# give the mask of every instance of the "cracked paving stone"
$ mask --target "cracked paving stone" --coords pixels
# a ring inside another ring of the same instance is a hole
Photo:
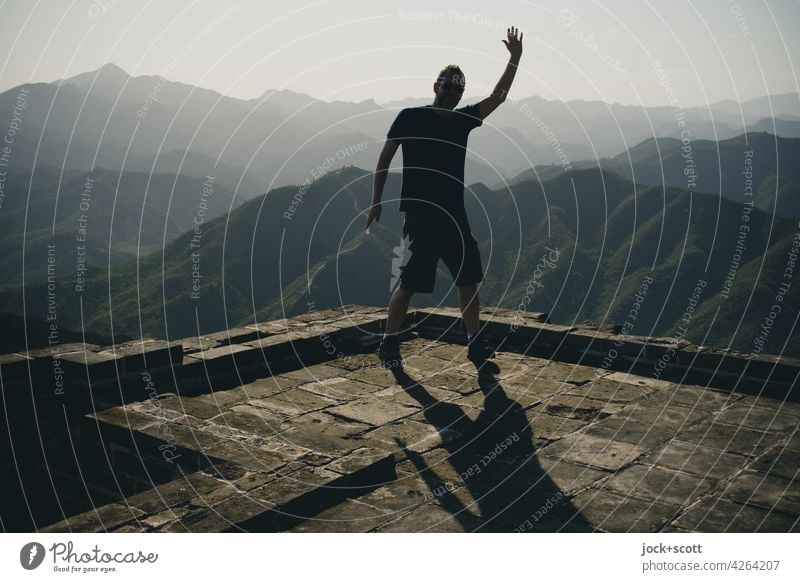
[[[422,479],[415,475],[403,475],[396,480],[358,497],[360,502],[393,514],[397,517],[401,514],[417,507],[426,501],[433,499],[430,489]]]
[[[348,454],[354,450],[363,446],[357,439],[351,439],[339,438],[321,431],[310,430],[308,425],[301,425],[299,426],[292,426],[282,433],[281,437],[296,447],[301,447],[329,457],[336,457]],[[335,431],[335,425],[330,427],[330,429]]]
[[[357,449],[343,457],[335,460],[323,466],[326,470],[333,471],[345,475],[350,475],[362,470],[370,467],[376,463],[384,460],[391,454],[389,450],[371,447],[365,447]]]
[[[608,477],[610,473],[570,463],[562,460],[549,458],[544,456],[536,456],[541,469],[544,473],[554,484],[558,489],[566,494],[570,495],[604,478]]]
[[[301,522],[287,530],[291,532],[340,532],[363,533],[370,531],[393,520],[397,517],[381,509],[354,500],[348,499],[341,503]]]
[[[572,419],[564,417],[547,414],[537,409],[526,411],[526,416],[533,434],[535,437],[550,440],[556,440],[573,433],[588,424],[586,421]]]
[[[334,407],[326,411],[340,417],[375,426],[380,426],[400,419],[411,415],[418,412],[418,408],[395,403],[388,401],[362,400]]]
[[[751,457],[726,452],[716,449],[674,440],[647,455],[643,460],[643,462],[692,474],[705,478],[723,479],[736,473],[745,467],[750,461]]]
[[[561,458],[581,464],[614,471],[620,469],[642,455],[646,449],[635,445],[597,437],[590,435],[573,433],[542,449],[541,453],[554,458]]]
[[[578,396],[558,395],[544,402],[542,406],[546,412],[552,415],[565,417],[579,420],[590,421],[600,420],[618,412],[622,409],[623,405],[612,404],[581,397]]]
[[[462,436],[459,432],[445,428],[438,430],[429,424],[407,419],[385,425],[369,432],[363,436],[367,439],[376,441],[395,450],[398,446],[394,439],[399,439],[403,444],[405,448],[414,452],[421,453],[431,450],[445,443],[454,441]]]
[[[294,379],[298,380],[300,384],[315,382],[335,377],[341,377],[344,371],[339,367],[322,364],[318,364],[299,369],[291,372],[282,373],[281,377],[288,379]]]
[[[281,430],[274,415],[264,416],[258,414],[256,408],[247,406],[251,410],[241,411],[241,409],[235,411],[231,410],[213,419],[208,427],[208,431],[214,431],[218,433],[222,430],[222,434],[229,438],[233,436],[229,431],[241,431],[248,434],[264,437],[273,437]]]
[[[386,525],[378,527],[378,531],[399,533],[404,532],[412,533],[423,532],[437,532],[441,533],[456,532],[468,532],[477,531],[484,521],[466,511],[461,511],[455,515],[433,503],[427,503],[410,512],[404,516]]]
[[[649,467],[639,464],[635,464],[618,472],[605,482],[603,487],[624,494],[652,500],[667,505],[688,505],[713,488],[717,481],[712,479],[704,479],[696,476],[657,467]]]
[[[797,487],[793,487],[794,481],[780,477],[750,472],[743,472],[726,485],[719,494],[721,497],[742,503],[758,506],[767,509],[775,509],[796,516],[800,515],[800,492]]]
[[[397,385],[397,381],[391,371],[381,366],[371,366],[371,367],[347,373],[344,378],[353,381],[358,381],[365,384],[373,386],[375,390],[389,387]]]
[[[728,425],[711,422],[710,424],[704,423],[682,431],[676,436],[676,440],[684,442],[694,443],[728,452],[750,455],[760,454],[766,449],[777,442],[780,437],[774,433],[767,433],[737,426]]]
[[[282,430],[293,428],[300,430],[307,430],[334,437],[346,439],[359,435],[374,427],[360,422],[348,421],[331,415],[323,411],[316,411],[299,416],[284,422],[281,426]]]
[[[654,398],[648,398],[625,407],[617,413],[617,417],[623,417],[662,427],[674,427],[678,429],[687,429],[702,421],[707,421],[709,416],[706,412],[677,405],[672,405]]]
[[[350,401],[374,393],[380,389],[378,386],[342,377],[343,378],[333,378],[312,383],[304,384],[299,387],[307,391],[325,398],[336,400],[340,402]]]
[[[199,472],[155,487],[126,498],[126,503],[148,514],[156,513],[166,509],[189,501],[196,496],[207,493],[220,486],[222,481]]]
[[[674,427],[654,425],[628,418],[613,416],[592,424],[585,429],[584,433],[628,443],[647,448],[653,448],[673,438],[677,432]]]
[[[678,506],[664,505],[660,503],[637,500],[605,489],[590,489],[572,498],[572,502],[581,518],[586,520],[596,528],[611,532],[657,532],[672,519],[678,510]]]
[[[615,403],[624,403],[626,404],[638,401],[649,395],[651,391],[642,387],[611,381],[602,378],[583,385],[574,387],[567,394],[578,396],[583,396],[597,400]]]
[[[766,532],[779,533],[798,531],[799,524],[796,517],[773,511],[716,498],[705,499],[694,505],[685,513],[672,522],[674,526],[690,531],[712,533],[762,533]]]
[[[386,400],[409,406],[421,408],[422,404],[412,394],[420,395],[418,391],[421,387],[426,393],[425,398],[430,398],[434,401],[439,401],[446,402],[453,401],[459,398],[458,393],[429,386],[421,386],[417,384],[413,388],[407,389],[402,386],[393,386],[374,393],[372,397],[378,400]]]
[[[553,379],[524,375],[524,374],[500,382],[500,386],[508,393],[524,395],[531,400],[544,400],[566,393],[575,388],[575,385]]]
[[[737,404],[741,406],[761,408],[778,412],[785,414],[790,414],[800,418],[800,402],[793,402],[788,400],[776,398],[772,398],[761,396],[742,395]],[[800,423],[800,419],[798,419],[797,423]]]
[[[781,413],[770,410],[745,406],[734,405],[725,409],[716,417],[715,421],[721,423],[737,425],[764,431],[785,433],[797,427],[800,422],[800,418],[789,414]]]
[[[540,377],[545,378],[549,378],[573,384],[584,384],[598,378],[598,368],[575,364],[555,361],[548,361],[548,364],[543,367],[540,372]]]
[[[71,532],[104,532],[132,521],[145,514],[134,506],[128,506],[118,503],[111,503],[68,518],[65,520],[38,530],[42,533]]]
[[[188,514],[190,510],[186,507],[175,507],[147,517],[141,520],[141,523],[146,526],[154,529],[158,529],[171,522],[179,520]]]
[[[767,451],[752,463],[748,468],[753,471],[774,475],[792,480],[798,480],[798,469],[800,466],[800,452],[782,447],[779,445]]]

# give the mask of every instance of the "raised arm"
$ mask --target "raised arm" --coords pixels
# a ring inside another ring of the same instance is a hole
[[[515,75],[522,53],[522,42],[523,34],[519,32],[519,38],[517,38],[518,30],[516,27],[512,27],[507,30],[507,40],[502,40],[510,54],[510,58],[505,70],[497,84],[493,92],[490,96],[479,102],[479,112],[481,119],[485,118],[497,108],[505,99],[509,91]]]
[[[379,156],[374,175],[373,188],[372,205],[368,214],[365,230],[368,229],[373,220],[379,221],[382,209],[381,202],[383,192],[390,164],[399,146],[399,142],[391,139],[387,139]]]

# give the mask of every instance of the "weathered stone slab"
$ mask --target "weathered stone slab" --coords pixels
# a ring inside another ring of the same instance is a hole
[[[696,410],[682,406],[668,404],[656,396],[631,404],[620,411],[615,415],[654,425],[673,428],[677,430],[686,430],[700,422],[708,420],[708,414],[700,410]]]
[[[723,479],[733,475],[745,467],[751,461],[750,457],[694,444],[673,440],[645,456],[644,462],[692,474],[706,478]]]
[[[371,399],[369,400],[360,400],[343,405],[332,407],[326,411],[332,414],[348,419],[353,420],[374,426],[381,426],[388,423],[393,422],[416,413],[419,408],[407,406],[389,401],[376,401]]]
[[[678,506],[671,506],[649,501],[643,501],[624,496],[605,489],[590,489],[573,498],[572,503],[583,518],[587,520],[597,529],[612,532],[656,532],[670,521],[678,510]]]
[[[411,420],[403,420],[382,426],[365,434],[365,439],[379,442],[391,451],[399,447],[394,439],[399,439],[406,449],[419,453],[425,452],[440,446],[446,442],[454,441],[462,436],[460,432],[447,428],[437,429],[429,424]]]
[[[183,368],[185,377],[202,377],[222,373],[233,373],[237,368],[257,364],[261,361],[261,355],[257,350],[246,345],[236,344],[230,344],[186,355],[183,360]]]
[[[713,533],[786,533],[798,530],[799,525],[796,521],[796,517],[773,511],[716,498],[709,498],[699,502],[678,518],[672,523],[677,527],[689,531]]]
[[[286,442],[298,447],[308,449],[317,453],[331,457],[337,457],[345,455],[363,446],[357,439],[350,439],[340,438],[320,432],[310,430],[305,426],[291,426],[281,434],[281,438],[285,439]]]
[[[353,500],[348,499],[333,508],[327,509],[311,518],[293,527],[289,531],[298,533],[302,532],[331,533],[336,532],[365,533],[393,520],[397,517],[381,509]]]
[[[792,430],[800,425],[800,417],[761,408],[735,404],[722,410],[715,420],[716,422],[739,425],[758,430],[783,433]]]
[[[625,442],[643,447],[648,449],[653,448],[673,438],[678,431],[675,427],[655,425],[628,418],[614,416],[595,423],[585,429],[585,433],[622,442]]]
[[[644,387],[631,385],[615,381],[610,381],[606,378],[601,378],[577,387],[572,387],[568,394],[585,396],[585,397],[608,402],[629,404],[638,401],[650,394],[652,391]]]
[[[205,337],[188,337],[176,341],[182,345],[184,354],[188,354],[218,347],[222,345],[219,341]]]
[[[537,378],[548,378],[563,382],[581,385],[589,382],[595,380],[600,377],[609,377],[606,371],[598,368],[576,364],[563,362],[550,361],[537,373]]]
[[[650,467],[639,464],[635,464],[618,472],[604,483],[604,487],[623,494],[652,500],[667,505],[688,505],[710,490],[715,485],[716,481],[712,479],[705,479],[685,473],[657,467]]]
[[[395,519],[412,510],[426,501],[433,499],[433,495],[425,482],[418,475],[400,474],[396,480],[358,497],[359,502],[378,508],[393,514]]]
[[[481,519],[465,510],[455,515],[438,505],[431,503],[426,503],[389,524],[378,527],[377,531],[400,533],[418,533],[427,532],[446,533],[469,532],[478,531],[484,523]]]
[[[754,471],[782,477],[792,480],[797,480],[798,476],[798,469],[800,466],[800,451],[784,448],[778,445],[765,453],[750,464],[749,469]]]
[[[550,479],[555,487],[566,495],[571,495],[610,476],[608,472],[573,464],[560,459],[555,459],[542,455],[536,455],[536,460],[541,471]]]
[[[245,326],[248,329],[257,331],[260,335],[260,337],[264,337],[288,332],[290,328],[288,323],[290,320],[283,319],[281,320],[277,320],[257,323]],[[297,321],[295,317],[292,321]]]
[[[60,522],[38,530],[41,533],[92,532],[105,532],[126,523],[135,521],[138,517],[142,516],[143,512],[134,507],[118,503],[112,503],[68,518]]]
[[[182,361],[183,355],[182,345],[178,342],[171,342],[160,340],[143,340],[139,341],[127,342],[96,353],[101,354],[107,354],[117,360],[117,367],[122,375],[126,375],[159,368],[177,365]],[[74,352],[78,355],[82,355],[87,352]]]
[[[368,384],[347,378],[328,378],[328,379],[301,385],[303,389],[323,397],[333,400],[344,402],[372,394],[381,388],[372,384]]]
[[[779,435],[735,426],[716,423],[702,423],[679,433],[675,439],[685,442],[700,444],[704,446],[718,449],[723,451],[749,455],[755,455],[759,454],[779,440]]]
[[[430,386],[421,386],[427,394],[425,403],[421,402],[414,396],[420,397],[419,388],[413,388],[407,389],[402,386],[395,385],[391,387],[379,390],[370,396],[377,401],[389,401],[405,405],[419,408],[429,406],[427,399],[431,398],[435,402],[458,401],[460,405],[464,403],[464,399],[458,393]],[[475,392],[472,396],[483,402],[483,395]]]
[[[577,330],[578,327],[544,323],[530,323],[516,329],[513,335],[513,342],[527,346],[529,348],[555,348],[561,344],[569,333]]]
[[[255,410],[252,411],[239,409],[235,410],[229,410],[211,419],[207,425],[206,433],[211,432],[214,426],[219,426],[234,430],[249,435],[254,435],[268,438],[276,436],[282,430],[280,424],[283,419],[277,418],[273,415],[258,415]],[[227,438],[230,438],[230,432],[222,433],[218,431],[213,431]]]
[[[556,396],[561,394],[565,394],[576,387],[575,385],[554,379],[541,377],[534,375],[524,374],[498,382],[507,394],[518,396],[525,395],[531,401],[542,401]]]
[[[205,335],[204,338],[205,339],[217,342],[222,345],[233,344],[241,344],[252,341],[257,340],[264,335],[259,331],[258,327],[250,326],[233,328]],[[270,326],[271,330],[275,326]]]
[[[206,455],[218,459],[234,462],[246,470],[253,472],[263,472],[270,473],[287,465],[296,458],[296,455],[283,453],[279,450],[269,450],[264,447],[249,445],[242,442],[226,441],[205,450]]]
[[[631,463],[643,454],[644,449],[635,445],[618,442],[585,434],[573,433],[542,449],[541,453],[550,457],[564,459],[584,465],[615,471]]]
[[[158,417],[143,413],[128,407],[114,407],[97,412],[89,415],[89,417],[108,424],[133,431],[164,421]]]
[[[527,412],[526,415],[534,437],[550,440],[556,440],[574,432],[587,425],[587,421],[579,420],[547,414],[537,408]]]
[[[345,475],[349,475],[369,468],[376,463],[389,461],[394,465],[394,457],[388,450],[374,447],[363,447],[354,450],[346,455],[324,466],[326,470],[333,471]]]
[[[89,368],[90,377],[93,382],[99,382],[116,378],[119,375],[124,375],[124,369],[114,354],[105,350],[104,352],[74,352],[60,356],[61,361],[66,375],[71,379],[79,380],[83,377],[83,383],[85,383],[86,373],[86,369]]]
[[[192,416],[198,419],[208,419],[225,412],[227,408],[224,403],[217,400],[209,395],[201,397],[186,397],[170,396],[159,398],[160,405],[164,408]]]
[[[624,405],[608,403],[579,396],[575,396],[563,394],[554,397],[544,402],[542,406],[547,413],[556,416],[563,416],[569,418],[591,422],[605,418],[620,411]]]
[[[282,429],[292,428],[303,431],[308,431],[339,438],[347,439],[365,432],[371,428],[371,426],[360,422],[348,421],[331,415],[323,411],[314,411],[285,421],[280,425]]]
[[[760,396],[742,395],[740,399],[735,402],[742,406],[752,406],[757,408],[761,408],[795,416],[800,418],[800,402],[794,402],[784,398],[772,398],[765,396]]]
[[[793,481],[776,476],[757,473],[747,471],[740,474],[724,487],[720,493],[721,497],[742,503],[761,507],[765,509],[773,509],[790,514],[796,517],[800,515],[800,490],[793,486]]]
[[[342,369],[336,367],[323,364],[319,364],[301,368],[294,371],[281,374],[282,377],[289,379],[297,379],[300,384],[323,381],[322,380],[344,376]]]
[[[209,493],[221,485],[220,481],[201,472],[197,472],[186,476],[134,495],[127,498],[125,503],[147,514],[155,514],[189,501],[198,496]]]

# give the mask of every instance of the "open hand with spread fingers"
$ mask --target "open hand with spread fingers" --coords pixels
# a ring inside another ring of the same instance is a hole
[[[522,43],[523,33],[520,33],[516,27],[511,27],[507,29],[507,40],[501,40],[509,51],[513,59],[518,60],[520,59],[522,52]]]

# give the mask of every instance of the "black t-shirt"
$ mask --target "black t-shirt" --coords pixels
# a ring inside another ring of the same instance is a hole
[[[468,134],[473,129],[482,125],[478,103],[453,110],[448,118],[439,114],[432,105],[402,109],[390,127],[387,138],[398,141],[402,145],[403,159],[403,171],[400,210],[431,213],[438,207],[450,212],[464,212],[464,169]]]

